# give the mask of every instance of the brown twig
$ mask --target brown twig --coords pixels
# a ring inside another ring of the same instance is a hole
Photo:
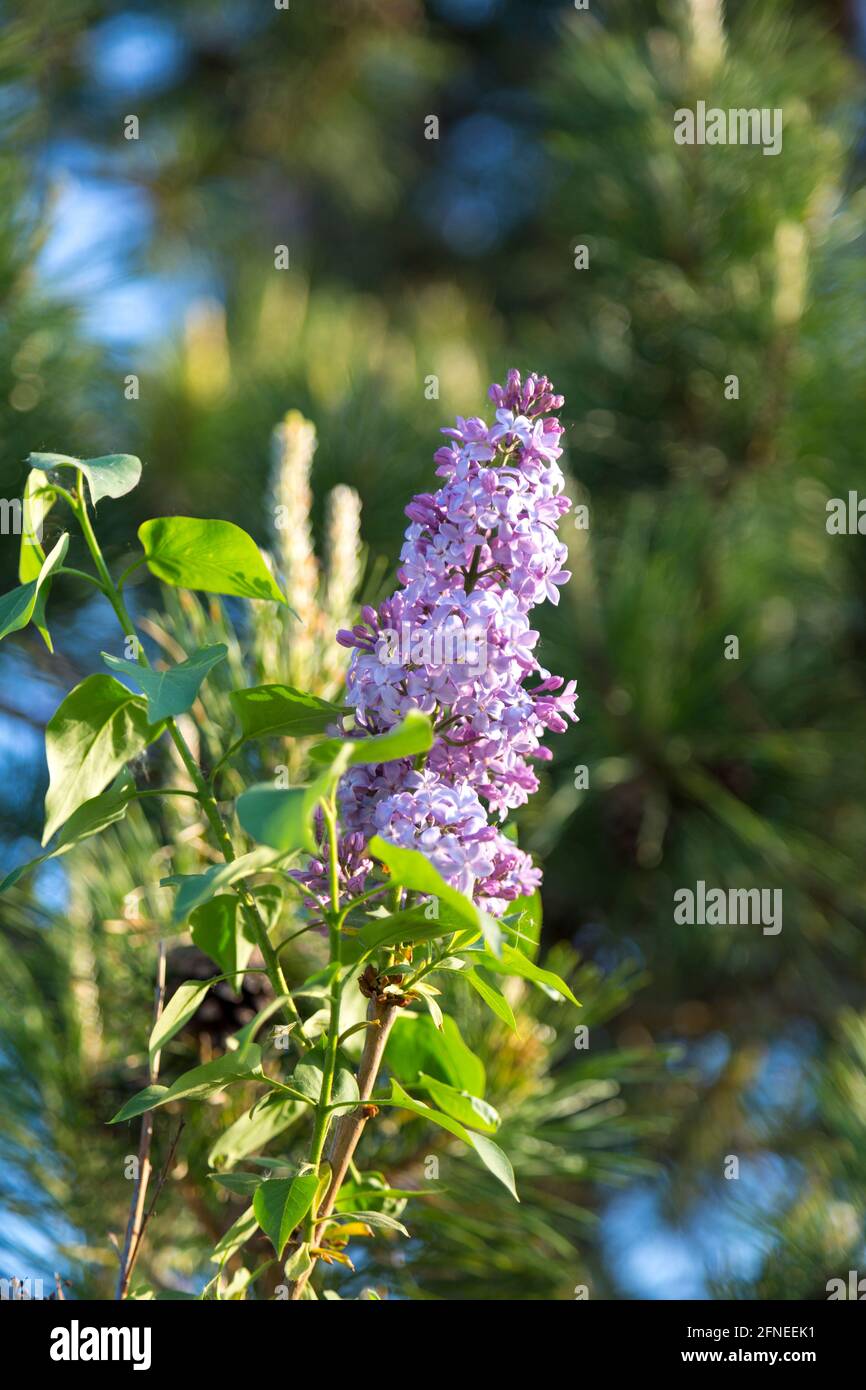
[[[147,1228],[156,1208],[163,1187],[174,1160],[179,1140],[185,1124],[185,1119],[181,1118],[158,1178],[151,1203],[143,1217],[135,1243],[130,1253],[127,1272],[127,1283],[131,1277]]]
[[[354,1110],[339,1117],[334,1123],[325,1157],[330,1164],[332,1173],[330,1185],[317,1214],[317,1231],[315,1243],[319,1242],[322,1226],[333,1210],[341,1187],[369,1116],[362,1103]],[[361,1102],[369,1101],[379,1072],[388,1038],[399,1008],[389,1003],[381,1004],[371,999],[366,1017],[371,1025],[367,1030],[357,1078]],[[290,1301],[299,1301],[315,1265],[315,1259],[308,1269],[294,1282],[290,1294]]]
[[[153,1131],[153,1111],[148,1111],[143,1118],[138,1154],[138,1170],[136,1183],[131,1202],[117,1284],[116,1299],[121,1301],[125,1298],[133,1267],[134,1259],[137,1255],[144,1223],[144,1207],[151,1170],[150,1153]],[[154,995],[153,1024],[154,1028],[161,1017],[164,1002],[166,973],[166,954],[164,941],[160,940],[158,954]],[[159,1076],[160,1053],[156,1051],[150,1059],[149,1068],[149,1085],[155,1085]]]

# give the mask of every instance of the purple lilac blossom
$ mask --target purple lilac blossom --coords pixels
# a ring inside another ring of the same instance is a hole
[[[529,613],[538,603],[559,601],[559,589],[568,579],[566,548],[556,530],[570,503],[562,492],[559,410],[564,402],[546,378],[509,371],[505,386],[493,385],[488,393],[496,411],[492,425],[475,416],[443,431],[450,441],[436,452],[437,475],[445,480],[436,492],[416,495],[405,510],[409,518],[398,570],[399,589],[376,609],[366,606],[352,632],[340,631],[336,640],[353,650],[347,678],[347,698],[359,730],[369,735],[387,730],[415,708],[431,716],[438,735],[422,769],[411,758],[351,769],[341,780],[339,798],[346,850],[341,849],[341,874],[354,891],[372,866],[362,850],[371,835],[425,853],[446,881],[498,916],[517,898],[535,891],[542,877],[529,858],[487,818],[524,804],[539,784],[531,762],[552,757],[541,741],[547,732],[563,732],[575,718],[575,684],[545,671],[534,654],[539,634],[530,626]],[[395,649],[394,634],[409,632],[421,639],[443,633],[474,635],[473,660],[454,659],[453,643],[444,659],[436,644],[413,640],[411,653]],[[314,860],[302,878],[322,902],[324,863]]]

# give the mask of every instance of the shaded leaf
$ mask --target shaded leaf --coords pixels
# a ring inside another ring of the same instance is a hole
[[[34,869],[47,860],[63,855],[79,843],[123,818],[130,802],[136,796],[134,783],[128,772],[124,769],[112,787],[86,802],[66,820],[54,849],[12,869],[0,883],[0,893],[11,887],[26,873]]]
[[[46,453],[34,453],[29,456],[30,467],[44,471],[49,471],[62,467],[71,467],[84,474],[94,506],[105,497],[118,498],[127,494],[137,486],[141,475],[141,462],[137,457],[123,454],[110,455],[84,460],[60,454]]]
[[[445,1016],[442,1030],[437,1029],[432,1019],[424,1014],[398,1014],[387,1043],[384,1060],[387,1067],[407,1084],[414,1084],[423,1072],[459,1089],[464,1089],[475,1095],[483,1096],[486,1086],[485,1065],[466,1045],[453,1018]]]
[[[260,847],[230,862],[213,866],[202,874],[190,875],[171,875],[160,881],[161,885],[176,887],[177,891],[172,920],[177,923],[185,920],[193,910],[213,897],[223,888],[231,886],[240,880],[275,864],[278,858],[268,848]]]
[[[42,840],[43,846],[55,831],[83,804],[100,793],[125,764],[140,754],[163,730],[148,722],[144,702],[112,677],[92,674],[72,690],[55,712],[46,728],[46,749],[50,781],[45,804],[46,822]]]
[[[199,649],[184,661],[164,671],[153,670],[133,661],[121,659],[102,652],[101,656],[106,665],[116,673],[138,684],[146,697],[150,723],[156,723],[183,713],[190,709],[198,695],[202,683],[212,668],[227,656],[228,648],[221,643]]]
[[[266,1106],[252,1107],[243,1113],[213,1144],[208,1155],[208,1163],[215,1168],[228,1169],[251,1153],[259,1151],[272,1140],[285,1132],[297,1122],[306,1109],[302,1103],[288,1098],[278,1098]]]
[[[53,573],[63,562],[69,545],[69,536],[65,532],[59,539],[48,556],[41,564],[37,577],[0,597],[0,640],[13,633],[27,627],[34,615],[41,592]]]
[[[233,895],[217,895],[194,910],[190,916],[190,931],[194,944],[219,965],[221,971],[230,976],[244,970],[255,947],[255,941],[246,925],[237,897]]]

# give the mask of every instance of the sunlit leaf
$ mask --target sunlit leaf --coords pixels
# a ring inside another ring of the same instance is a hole
[[[519,1201],[516,1189],[512,1165],[503,1151],[491,1140],[484,1135],[471,1132],[453,1118],[409,1097],[396,1080],[392,1079],[390,1102],[419,1116],[444,1129],[475,1149],[488,1169],[509,1191],[515,1199]]]
[[[308,693],[301,692],[289,686],[274,684],[231,691],[230,700],[241,725],[244,738],[251,739],[277,735],[301,737],[323,733],[340,719],[344,711],[339,707]]]
[[[228,521],[173,516],[148,520],[139,527],[138,534],[151,572],[164,582],[177,587],[202,590],[206,592],[287,603],[285,598],[267,567],[254,540],[238,526]]]
[[[150,1085],[129,1099],[111,1120],[112,1124],[131,1119],[150,1110],[175,1100],[201,1099],[216,1093],[238,1080],[264,1080],[261,1068],[261,1049],[255,1044],[250,1044],[245,1050],[227,1054],[186,1072],[170,1086]]]
[[[436,898],[448,906],[464,925],[473,927],[482,932],[490,949],[497,952],[501,945],[501,931],[497,921],[445,881],[427,857],[420,851],[393,845],[376,835],[369,842],[370,853],[387,865],[395,884]]]
[[[270,1179],[258,1185],[253,1202],[253,1210],[259,1225],[274,1246],[277,1256],[281,1257],[294,1229],[301,1223],[313,1204],[319,1181],[317,1173],[309,1173],[290,1179]]]

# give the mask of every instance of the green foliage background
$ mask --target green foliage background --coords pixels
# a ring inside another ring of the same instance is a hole
[[[447,1196],[413,1204],[410,1254],[382,1241],[339,1286],[346,1294],[371,1281],[397,1297],[564,1297],[585,1283],[593,1296],[824,1297],[825,1281],[864,1260],[866,1097],[863,537],[828,535],[825,503],[859,486],[864,428],[862,69],[834,7],[746,0],[728,5],[724,51],[695,45],[688,4],[501,4],[484,7],[349,0],[253,16],[241,3],[19,3],[0,37],[4,114],[0,154],[0,430],[3,497],[16,495],[30,449],[139,453],[146,465],[142,488],[99,518],[118,564],[142,518],[172,512],[228,517],[265,540],[269,430],[291,406],[317,422],[316,522],[327,488],[348,481],[362,493],[367,595],[386,581],[409,493],[429,485],[437,430],[455,414],[484,413],[483,388],[511,365],[546,372],[565,394],[570,492],[589,507],[590,530],[569,533],[574,578],[542,630],[546,665],[578,678],[581,723],[555,743],[543,790],[521,817],[521,841],[545,861],[545,946],[576,979],[593,1046],[578,1053],[553,1003],[533,993],[520,1042],[470,1015],[465,1030],[484,1055],[525,1201],[513,1211],[459,1154],[442,1158]],[[2,901],[0,1071],[9,1121],[0,1138],[4,1258],[10,1273],[63,1268],[77,1293],[107,1295],[128,1194],[121,1163],[132,1141],[103,1122],[141,1082],[159,897],[122,916],[129,891],[151,883],[166,835],[184,866],[184,826],[148,811]],[[58,237],[56,172],[83,147],[92,173],[147,199],[148,235],[114,249],[113,284],[144,274],[188,286],[163,334],[145,342],[93,332],[82,293],[41,270],[46,245]],[[58,584],[55,666],[29,634],[0,658],[4,761],[2,822],[9,864],[26,856],[38,832],[44,773],[37,733],[61,692],[98,664],[103,615]],[[197,1287],[205,1249],[241,1208],[201,1179],[214,1129],[203,1114],[190,1122],[145,1255],[148,1276],[170,1287]],[[112,21],[157,16],[184,38],[184,67],[157,89],[132,96],[97,78],[92,47]],[[701,97],[716,105],[782,107],[784,152],[674,146],[672,111]],[[783,887],[785,929],[676,927],[672,893],[701,879],[720,887]],[[163,629],[182,642],[229,640],[237,672],[250,671],[245,615],[170,597]],[[368,1162],[417,1178],[429,1149],[419,1128],[383,1125]],[[225,996],[223,1013],[179,1039],[170,1065],[191,1066],[252,1001]],[[228,725],[226,671],[203,733],[216,746]],[[17,540],[2,537],[3,589],[13,585]],[[290,246],[291,271],[273,270],[274,245]],[[121,138],[127,112],[140,116],[141,140]],[[135,591],[142,611],[167,600],[144,587]],[[127,373],[140,376],[140,400],[123,398]],[[423,139],[427,114],[440,116],[440,140]],[[740,1157],[740,1182],[723,1178],[727,1155]],[[589,246],[590,269],[574,269],[575,245]],[[739,661],[723,659],[727,635],[739,637]],[[739,376],[739,400],[724,399],[727,374]]]

